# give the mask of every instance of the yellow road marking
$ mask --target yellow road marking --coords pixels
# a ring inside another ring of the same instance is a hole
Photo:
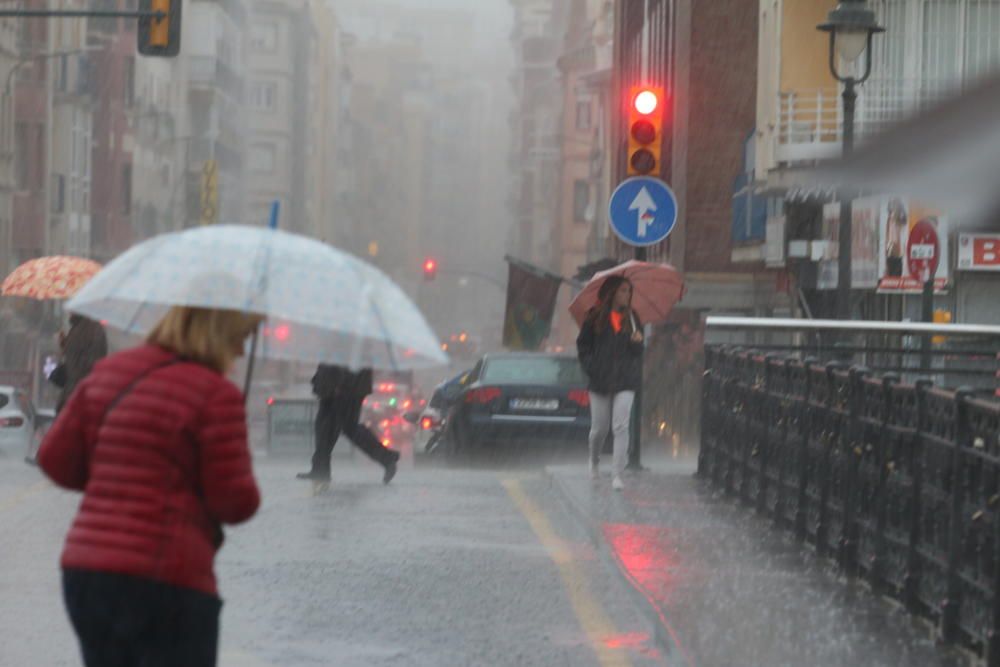
[[[0,512],[13,508],[32,495],[40,491],[48,486],[47,480],[39,480],[39,481],[20,491],[9,498],[0,502]]]
[[[548,518],[528,496],[518,480],[504,480],[503,484],[509,495],[528,522],[556,565],[574,613],[581,625],[602,667],[616,666],[625,667],[632,664],[627,654],[621,649],[614,649],[605,644],[607,640],[619,634],[611,620],[589,590],[586,575],[578,564],[571,551],[556,534]]]

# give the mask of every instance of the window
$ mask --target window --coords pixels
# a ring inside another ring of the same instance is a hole
[[[274,146],[270,144],[255,144],[251,146],[249,156],[249,164],[251,171],[263,173],[270,173],[274,171],[276,159],[276,150]]]
[[[482,377],[482,384],[528,384],[566,386],[581,386],[586,384],[586,378],[578,361],[574,358],[534,356],[532,357],[503,357],[491,359],[486,365]]]
[[[59,56],[56,66],[56,70],[55,74],[56,78],[56,90],[60,92],[66,92],[68,88],[68,57],[66,54]]]
[[[132,167],[129,163],[122,166],[122,211],[124,215],[129,215],[131,212],[132,178]]]
[[[574,180],[573,199],[573,204],[574,220],[578,222],[585,222],[590,201],[590,185],[586,180]]]
[[[64,175],[58,174],[52,174],[52,180],[51,203],[51,212],[55,214],[62,214],[65,210],[65,194],[66,179]]]
[[[18,189],[24,189],[28,187],[29,171],[28,173],[29,159],[29,139],[28,124],[24,122],[17,122],[15,134],[16,140],[16,159],[17,175],[16,180]]]
[[[250,48],[256,51],[273,52],[277,49],[277,26],[273,23],[257,23],[252,26],[250,37]]]
[[[271,111],[275,109],[277,93],[277,84],[272,82],[258,82],[253,83],[250,90],[249,100],[251,107],[261,110]]]
[[[578,101],[576,107],[576,129],[581,130],[587,130],[591,128],[591,102],[588,100],[584,101]]]

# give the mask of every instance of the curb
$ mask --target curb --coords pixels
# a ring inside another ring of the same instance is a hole
[[[592,543],[606,568],[613,571],[644,619],[653,629],[652,635],[656,646],[663,654],[668,664],[687,667],[693,667],[697,664],[682,649],[667,624],[662,612],[633,582],[623,571],[607,543],[598,525],[590,519],[584,509],[575,501],[572,493],[561,478],[546,467],[543,474],[548,478],[551,487],[556,488],[563,505],[583,529]]]

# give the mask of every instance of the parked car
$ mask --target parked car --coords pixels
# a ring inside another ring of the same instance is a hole
[[[509,452],[530,453],[548,453],[560,450],[582,454],[586,452],[590,425],[589,398],[585,374],[574,356],[533,353],[505,353],[485,355],[470,373],[460,395],[448,414],[444,442],[445,457],[454,461],[482,455],[502,457]]]
[[[467,369],[461,373],[436,386],[430,400],[422,411],[410,411],[404,417],[416,426],[414,438],[414,451],[418,454],[431,454],[440,441],[448,413],[470,378],[471,369]]]
[[[24,458],[31,456],[37,418],[35,410],[29,397],[23,390],[10,386],[0,386],[0,456]]]

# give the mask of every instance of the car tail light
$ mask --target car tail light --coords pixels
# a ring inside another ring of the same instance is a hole
[[[421,421],[421,428],[424,430],[431,430],[435,424],[435,420],[430,417],[424,417]]]
[[[571,390],[568,394],[568,399],[582,407],[589,407],[590,401],[589,396],[589,392],[585,390]]]
[[[0,418],[0,427],[5,428],[18,428],[24,425],[25,421],[22,417],[9,417],[7,418]]]
[[[267,399],[267,405],[272,406],[270,405],[274,405],[275,401],[275,398],[272,396]]]
[[[492,402],[501,396],[501,390],[496,387],[482,387],[468,391],[465,396],[465,402],[468,403],[485,405]]]

